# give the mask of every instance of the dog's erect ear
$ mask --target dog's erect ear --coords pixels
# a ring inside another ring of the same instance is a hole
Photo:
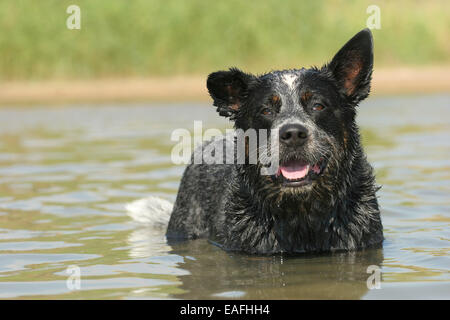
[[[207,83],[207,88],[211,97],[214,99],[214,105],[221,116],[229,117],[233,118],[247,97],[250,84],[255,80],[254,76],[243,72],[235,68],[232,68],[228,71],[220,71],[212,73],[208,76]]]
[[[335,78],[339,83],[340,88],[346,96],[357,102],[367,97],[369,93],[373,64],[373,41],[371,31],[368,29],[364,29],[358,33],[343,46],[334,57],[328,66],[328,70],[330,70]]]

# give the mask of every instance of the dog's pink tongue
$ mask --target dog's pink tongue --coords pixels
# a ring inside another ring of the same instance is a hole
[[[309,170],[309,165],[298,162],[294,162],[288,164],[284,166],[281,166],[280,169],[281,172],[284,177],[290,180],[295,180],[300,179],[306,176]]]

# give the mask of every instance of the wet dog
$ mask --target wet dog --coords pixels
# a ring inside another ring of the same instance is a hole
[[[369,95],[373,63],[373,42],[370,30],[366,29],[358,33],[341,48],[330,62],[321,68],[299,69],[275,71],[259,76],[252,75],[236,69],[214,72],[208,76],[207,87],[219,114],[232,120],[236,129],[262,129],[278,133],[279,167],[273,175],[261,175],[263,164],[190,164],[185,170],[166,234],[169,239],[186,239],[205,238],[227,250],[259,254],[317,252],[344,250],[352,250],[380,245],[383,240],[382,224],[376,195],[378,188],[375,183],[373,170],[367,160],[361,144],[359,132],[355,119],[358,103]]]

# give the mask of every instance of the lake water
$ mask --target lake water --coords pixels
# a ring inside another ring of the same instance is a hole
[[[349,253],[315,255],[259,257],[225,252],[201,239],[169,246],[164,237],[164,230],[153,229],[133,221],[126,215],[126,203],[152,195],[174,201],[184,166],[173,165],[170,156],[171,149],[176,142],[170,140],[171,132],[177,128],[193,129],[193,120],[203,120],[204,127],[226,128],[231,125],[216,115],[214,108],[206,104],[105,105],[97,106],[83,105],[56,107],[41,106],[0,108],[0,298],[89,299],[154,299],[179,298],[230,299],[302,299],[321,298],[342,299],[450,298],[450,157],[450,95],[375,97],[360,105],[358,118],[369,159],[376,170],[378,183],[383,186],[379,194],[386,239],[383,248]],[[368,289],[368,266],[381,269],[380,289]],[[79,272],[80,282],[75,281]]]

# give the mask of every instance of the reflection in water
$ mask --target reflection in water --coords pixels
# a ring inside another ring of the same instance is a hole
[[[243,254],[226,252],[205,240],[183,241],[172,243],[169,248],[164,239],[164,232],[147,227],[134,230],[128,237],[130,258],[143,258],[157,256],[164,252],[181,257],[177,267],[185,271],[178,279],[181,283],[179,287],[183,292],[173,295],[178,298],[192,299],[231,298],[264,299],[359,299],[368,291],[367,280],[372,273],[367,273],[367,268],[372,265],[381,266],[383,259],[383,251],[379,249],[372,249],[359,252],[289,256],[278,255],[274,256],[250,256]]]
[[[382,188],[379,194],[386,239],[382,249],[373,249],[359,252],[312,255],[259,257],[225,252],[204,240],[167,244],[163,229],[153,229],[134,222],[126,215],[125,204],[151,196],[168,199],[173,203],[184,166],[174,166],[170,160],[172,130],[179,128],[193,129],[193,120],[204,120],[204,126],[222,129],[231,125],[219,117],[211,106],[187,105],[68,106],[61,108],[8,108],[0,110],[0,298],[72,298],[76,299],[193,298],[297,299],[306,298],[388,299],[393,298],[450,298],[449,248],[450,204],[450,159],[450,96],[372,98],[360,106],[358,118],[369,159],[376,169],[377,179]],[[78,265],[81,271],[81,290],[71,291],[66,286],[67,266]],[[380,290],[369,290],[366,284],[369,265],[381,266],[382,281]],[[434,112],[424,112],[432,104]]]
[[[150,228],[138,228],[129,234],[127,241],[130,247],[129,252],[130,258],[143,258],[155,256],[168,252],[170,252],[171,248],[167,243],[164,234],[161,229],[157,230]]]
[[[173,253],[190,255],[194,249],[196,259],[185,259],[181,267],[189,271],[189,275],[179,277],[182,282],[181,288],[185,289],[186,293],[179,295],[180,298],[206,298],[214,296],[223,297],[228,292],[238,291],[244,293],[240,298],[252,299],[359,299],[368,291],[366,282],[369,275],[366,268],[370,265],[380,265],[383,260],[382,250],[367,250],[366,252],[340,253],[325,255],[290,257],[277,256],[267,257],[253,257],[237,254],[228,254],[217,248],[213,248],[207,241],[197,240],[193,245],[181,244],[174,247]]]

